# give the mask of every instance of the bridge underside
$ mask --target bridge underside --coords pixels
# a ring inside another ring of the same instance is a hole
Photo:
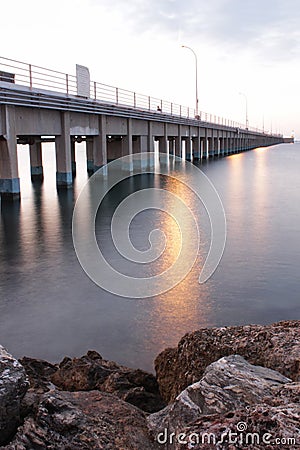
[[[176,119],[157,113],[144,117],[142,111],[139,118],[136,110],[133,117],[127,109],[122,115],[122,107],[116,112],[104,111],[87,112],[75,111],[66,107],[61,109],[13,104],[0,104],[0,192],[2,198],[16,199],[20,197],[20,184],[17,157],[17,143],[28,144],[30,148],[31,174],[33,179],[43,179],[42,146],[43,142],[48,140],[55,142],[56,154],[56,169],[57,187],[71,187],[76,170],[75,151],[76,142],[84,140],[86,144],[87,169],[91,174],[110,160],[126,155],[142,152],[152,152],[158,147],[160,152],[181,157],[185,155],[186,160],[199,160],[228,155],[262,146],[267,146],[284,142],[282,137],[198,121],[194,119]]]

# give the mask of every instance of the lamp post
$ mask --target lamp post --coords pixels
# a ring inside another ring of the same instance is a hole
[[[195,58],[195,88],[196,100],[196,109],[195,107],[196,114],[197,119],[199,115],[199,108],[198,89],[198,65],[197,56],[194,50],[190,47],[183,45],[182,44],[182,48],[185,48],[191,51],[193,54]]]
[[[245,98],[246,108],[246,128],[248,131],[248,102],[247,97],[244,93],[240,92],[239,95],[241,95]]]

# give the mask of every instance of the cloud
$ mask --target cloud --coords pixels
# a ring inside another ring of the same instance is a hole
[[[167,35],[174,38],[180,33],[188,42],[213,42],[229,49],[243,50],[250,49],[259,55],[269,57],[273,59],[291,58],[300,52],[300,35],[298,31],[300,16],[299,0],[209,0],[151,0],[129,0],[125,2],[121,0],[91,0],[94,4],[105,5],[110,11],[114,11],[122,16],[126,27],[132,29],[137,33],[144,34],[156,34]]]

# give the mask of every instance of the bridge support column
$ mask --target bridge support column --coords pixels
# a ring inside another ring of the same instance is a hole
[[[217,136],[215,142],[215,156],[219,157],[220,155],[220,143],[219,134],[219,130],[217,130]]]
[[[165,123],[164,126],[164,136],[160,137],[159,138],[159,152],[162,153],[168,153],[168,134],[167,123]]]
[[[219,141],[218,137],[214,137],[213,140],[213,153],[216,158],[219,154]]]
[[[147,140],[148,148],[148,152],[150,152],[148,159],[148,165],[150,169],[154,167],[155,162],[154,157],[154,151],[155,149],[154,144],[153,125],[151,121],[149,121],[148,124],[148,135]]]
[[[189,136],[184,138],[185,142],[185,159],[189,161],[191,161],[192,157],[192,144],[191,137]]]
[[[128,117],[127,122],[127,135],[123,136],[122,143],[122,152],[123,156],[129,156],[128,160],[123,162],[122,167],[125,170],[132,171],[133,169],[133,160],[132,155],[133,151],[133,147],[132,126],[132,119]]]
[[[193,152],[192,143],[191,129],[192,128],[188,127],[188,136],[185,136],[184,141],[185,139],[185,159],[189,161],[193,160],[192,159],[192,150]]]
[[[197,136],[192,139],[192,143],[193,159],[195,161],[199,161],[201,158],[201,144],[200,137]]]
[[[71,158],[72,174],[74,178],[76,175],[76,158],[75,154],[76,146],[76,142],[74,137],[71,137]]]
[[[56,182],[58,187],[63,187],[67,188],[71,186],[73,181],[72,173],[71,156],[71,149],[70,126],[70,117],[69,112],[64,112],[61,116],[61,135],[55,137],[56,161]]]
[[[107,164],[107,147],[106,124],[106,115],[100,115],[99,118],[98,129],[99,127],[99,134],[93,138],[93,151],[94,171],[98,170],[102,167]]]
[[[31,173],[31,177],[32,181],[42,181],[43,179],[43,173],[42,152],[42,145],[40,141],[36,140],[32,143],[30,143],[29,148],[30,157]]]
[[[204,137],[200,137],[200,159],[204,159],[204,153],[205,141]]]
[[[226,134],[226,137],[224,139],[224,153],[226,156],[230,154],[230,142],[229,142],[230,140],[228,136],[228,134]]]
[[[209,147],[208,138],[204,138],[203,145],[203,159],[208,159],[209,155]]]
[[[182,142],[181,135],[175,137],[175,156],[180,157],[181,159],[182,155]]]
[[[4,128],[5,134],[1,137],[0,135],[0,189],[1,197],[10,200],[16,200],[20,198],[20,181],[18,172],[17,149],[15,118],[15,109],[11,106],[3,106]]]
[[[93,145],[94,147],[93,139],[95,138],[91,137],[93,138],[87,138],[86,143],[86,153],[87,167],[87,171],[90,175],[91,174],[94,172]]]
[[[228,139],[228,153],[230,156],[233,152],[233,140],[230,132]]]
[[[169,139],[169,155],[172,155],[173,157],[174,153],[175,142],[173,137],[172,137],[170,138]]]
[[[146,169],[148,166],[148,136],[144,136],[142,135],[140,136],[136,136],[134,140],[133,141],[133,153],[142,153],[141,158],[140,156],[138,160],[135,160],[133,155],[133,162],[134,168],[140,169]]]
[[[123,155],[123,145],[122,143],[123,137],[119,136],[111,136],[111,137],[107,139],[106,143],[107,149],[107,158],[108,162],[109,162],[122,157]]]
[[[210,158],[214,156],[214,138],[210,137],[208,139],[208,157]]]

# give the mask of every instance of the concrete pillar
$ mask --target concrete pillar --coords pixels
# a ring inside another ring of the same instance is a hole
[[[160,137],[159,138],[159,152],[162,153],[167,153],[168,151],[168,132],[167,123],[164,123],[164,136]]]
[[[133,140],[133,153],[141,153],[141,154],[137,160],[136,160],[133,155],[133,167],[139,169],[139,168],[147,170],[149,162],[148,157],[148,136],[144,136],[143,135],[139,136],[135,136],[137,137]]]
[[[206,138],[202,137],[200,139],[200,159],[204,159],[204,153],[205,139]]]
[[[99,127],[99,134],[93,138],[93,155],[94,167],[94,171],[96,171],[102,167],[107,164],[107,148],[106,125],[106,115],[100,115],[99,118],[98,129]]]
[[[132,119],[128,117],[127,122],[127,133],[124,137],[123,135],[122,144],[122,152],[123,156],[129,156],[128,160],[123,162],[122,166],[124,170],[127,170],[132,171],[133,169],[133,161],[132,157],[133,149],[132,125]]]
[[[3,118],[4,135],[0,137],[0,189],[1,197],[10,200],[15,200],[20,198],[20,181],[18,172],[17,149],[15,118],[15,110],[13,106],[3,105],[1,115]]]
[[[169,141],[169,155],[174,155],[175,142],[173,137],[169,138],[168,143]]]
[[[153,128],[152,123],[150,120],[148,123],[148,151],[150,152],[154,152],[154,143]]]
[[[180,157],[181,159],[182,155],[182,144],[181,133],[180,135],[175,137],[175,156]]]
[[[153,154],[155,149],[154,146],[154,140],[153,129],[153,125],[151,121],[149,121],[148,124],[148,135],[147,139],[148,147],[148,152],[150,152],[148,159],[148,165],[150,169],[154,167],[155,162],[154,158],[154,154]]]
[[[219,152],[219,141],[218,137],[214,137],[213,140],[214,146],[213,150],[214,154],[214,156],[218,156]]]
[[[186,137],[184,138],[185,142],[185,159],[189,161],[191,161],[192,157],[192,141],[190,137]]]
[[[74,137],[71,137],[71,159],[72,173],[74,178],[76,175],[76,158],[75,154],[76,146],[76,142]]]
[[[215,155],[219,157],[220,155],[220,141],[219,130],[217,130],[216,145],[215,151]]]
[[[230,155],[232,154],[232,140],[230,132],[227,138],[227,154]]]
[[[228,140],[229,140],[227,132],[226,133],[224,139],[224,154],[226,157],[229,153],[229,144]]]
[[[208,139],[208,131],[206,127],[205,129],[204,146],[203,158],[206,159],[208,159],[209,155],[209,148],[208,144],[209,146]]]
[[[93,152],[94,142],[93,144],[94,137],[93,137],[86,139],[86,152],[87,166],[87,170],[89,174],[92,174],[94,171],[94,159]]]
[[[213,157],[214,155],[214,138],[210,137],[208,139],[208,157]]]
[[[122,142],[123,138],[122,136],[112,136],[111,138],[106,140],[107,154],[107,160],[110,161],[120,158],[123,156],[123,146]]]
[[[192,150],[193,160],[195,161],[199,161],[201,158],[200,142],[200,138],[197,136],[192,138]]]
[[[62,112],[61,115],[61,135],[55,137],[56,159],[56,181],[58,187],[71,187],[73,179],[72,175],[71,152],[70,124],[70,117],[69,112]]]
[[[40,141],[38,140],[33,141],[35,142],[30,143],[29,148],[30,157],[31,173],[31,177],[32,181],[39,181],[43,180],[43,173],[42,152],[42,145]]]

